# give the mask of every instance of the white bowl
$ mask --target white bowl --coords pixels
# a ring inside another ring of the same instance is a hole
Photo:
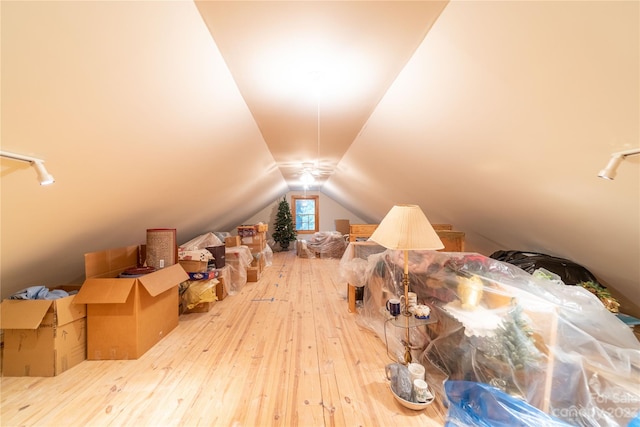
[[[418,411],[418,410],[422,410],[424,409],[433,402],[434,398],[432,398],[426,402],[425,403],[421,403],[408,401],[404,399],[397,395],[391,386],[391,384],[388,385],[390,385],[390,389],[395,399],[406,408]]]

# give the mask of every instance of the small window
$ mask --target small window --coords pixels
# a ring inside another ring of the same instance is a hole
[[[292,196],[293,206],[293,215],[295,219],[296,232],[302,234],[311,234],[319,231],[319,196]]]

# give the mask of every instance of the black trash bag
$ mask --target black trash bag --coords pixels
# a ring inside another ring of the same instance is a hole
[[[497,251],[490,255],[490,258],[508,263],[514,265],[531,274],[537,270],[542,268],[558,275],[565,285],[578,285],[585,282],[591,282],[600,284],[594,275],[584,267],[576,263],[569,260],[539,253],[510,250],[506,251]]]

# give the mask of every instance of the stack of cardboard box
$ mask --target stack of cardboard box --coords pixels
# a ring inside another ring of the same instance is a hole
[[[208,312],[216,301],[221,301],[228,295],[226,281],[229,277],[228,269],[225,263],[225,257],[220,255],[216,256],[215,262],[211,263],[207,261],[197,260],[179,260],[180,264],[189,276],[189,280],[183,283],[184,289],[188,288],[193,284],[198,285],[201,289],[205,281],[215,290],[215,300],[205,296],[202,301],[193,307],[188,307],[184,309],[183,313],[195,313]],[[221,245],[220,247],[216,247],[216,253],[220,250],[224,251],[225,245]]]
[[[260,223],[255,225],[244,225],[237,227],[238,236],[240,237],[241,243],[249,248],[253,256],[253,260],[250,267],[247,268],[247,282],[256,282],[259,280],[265,265],[266,235],[268,228],[267,224]]]

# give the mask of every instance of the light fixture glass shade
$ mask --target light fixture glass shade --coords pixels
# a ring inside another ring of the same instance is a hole
[[[444,245],[420,207],[416,205],[395,205],[387,214],[370,237],[371,240],[388,249],[399,250],[436,250],[443,249]]]
[[[315,181],[315,179],[311,173],[307,171],[305,171],[301,176],[301,182],[305,185],[310,185],[314,183]]]
[[[52,175],[48,173],[44,166],[42,162],[38,161],[36,161],[32,163],[32,164],[36,170],[37,171],[38,179],[41,185],[49,185],[55,182],[55,181]]]

